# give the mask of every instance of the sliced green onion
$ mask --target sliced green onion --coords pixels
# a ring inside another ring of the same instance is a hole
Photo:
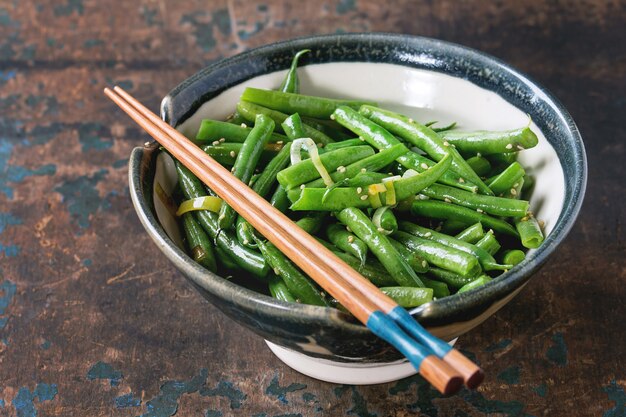
[[[294,165],[301,161],[301,150],[303,146],[307,149],[311,160],[324,182],[326,186],[330,186],[334,183],[328,172],[324,166],[320,158],[317,146],[311,138],[301,138],[293,141],[292,143],[290,152],[291,164]]]
[[[396,197],[395,188],[393,183],[395,182],[391,181],[384,181],[383,179],[383,183],[386,189],[385,199],[385,203],[387,206],[391,206],[396,204]]]
[[[216,213],[220,211],[220,208],[223,202],[224,201],[220,198],[212,196],[203,196],[184,201],[180,205],[176,212],[176,216],[180,216],[185,213],[192,211],[204,210],[208,210]]]

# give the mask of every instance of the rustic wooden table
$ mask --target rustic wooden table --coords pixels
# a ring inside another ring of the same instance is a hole
[[[626,416],[626,309],[624,148],[626,103],[626,2],[495,2],[463,1],[382,3],[362,0],[308,2],[188,1],[143,0],[128,2],[73,0],[26,2],[0,0],[0,415],[5,416],[266,416],[488,416]],[[584,137],[590,164],[587,197],[576,227],[548,263],[519,296],[487,322],[461,339],[459,345],[486,368],[489,377],[479,390],[442,399],[417,376],[384,385],[357,387],[323,383],[296,373],[277,360],[258,337],[234,324],[205,302],[160,255],[137,220],[128,197],[126,164],[130,150],[147,138],[101,94],[103,86],[118,83],[155,110],[169,89],[211,61],[263,44],[304,35],[356,31],[384,31],[423,35],[449,40],[490,53],[529,74],[559,97],[575,118]]]

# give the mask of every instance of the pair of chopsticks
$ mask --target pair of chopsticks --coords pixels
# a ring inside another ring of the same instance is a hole
[[[403,308],[399,306],[370,282],[296,225],[287,217],[200,149],[192,142],[145,107],[117,85],[113,90],[105,88],[104,92],[110,98],[167,150],[245,219],[260,233],[271,242],[375,334],[390,343],[406,357],[426,380],[442,393],[447,395],[457,392],[464,382],[468,388],[475,388],[482,382],[484,375],[481,369],[455,349],[429,333]]]

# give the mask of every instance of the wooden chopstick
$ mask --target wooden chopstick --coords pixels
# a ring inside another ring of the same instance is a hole
[[[369,327],[373,332],[394,345],[413,363],[422,375],[441,392],[448,394],[457,391],[463,378],[469,387],[473,387],[482,381],[482,371],[457,351],[428,333],[404,310],[372,284],[295,224],[286,216],[272,206],[181,134],[120,88],[115,86],[114,91],[105,88],[105,93],[175,157],[211,188],[226,202],[324,289],[341,303],[360,321]],[[436,356],[442,357],[446,362],[441,360]]]

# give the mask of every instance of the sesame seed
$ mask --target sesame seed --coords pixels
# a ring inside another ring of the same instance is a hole
[[[325,295],[327,294],[323,291],[320,291],[320,295],[323,297],[327,296]]]
[[[363,195],[359,198],[364,201],[365,200],[368,198],[368,195]]]
[[[432,233],[430,232],[428,232],[424,234],[424,237],[431,237],[432,235]]]
[[[482,209],[478,208],[475,210],[479,213],[484,213],[484,211]]]
[[[516,146],[519,151],[520,149],[520,151],[525,149],[523,146],[519,145]]]
[[[422,200],[428,200],[429,198],[428,196],[421,194],[419,194],[419,198]]]
[[[529,220],[529,216],[525,216],[521,218],[521,221],[524,222]]]
[[[346,230],[351,233],[352,231],[349,226],[346,226]]]
[[[279,141],[277,141],[276,143],[277,145],[281,145],[285,142],[281,140]]]
[[[465,181],[461,176],[458,180],[459,183],[465,183]]]
[[[362,187],[357,187],[357,194],[359,194],[363,191]]]
[[[276,268],[274,268],[273,271],[276,275],[279,275],[279,270]]]
[[[420,166],[421,168],[425,169],[425,170],[429,168],[429,166],[425,163],[421,163]]]
[[[443,144],[443,145],[447,147],[450,146],[449,142],[448,141],[444,141]]]
[[[241,126],[243,128],[247,128],[247,127],[246,123],[241,123],[240,127]]]
[[[517,190],[515,188],[511,188],[510,192],[513,196],[517,195]]]
[[[451,200],[450,199],[446,197],[445,199],[444,197],[444,202],[449,203],[451,203]]]
[[[220,145],[220,142],[216,140],[217,141],[213,141],[212,144],[214,146]]]
[[[233,166],[230,171],[231,171],[231,173],[235,171],[235,167]]]
[[[365,141],[365,138],[363,136],[359,136],[359,138],[361,141]]]
[[[513,147],[514,146],[510,143],[506,145],[505,148],[508,149],[512,149]]]
[[[231,151],[229,154],[230,156],[234,158],[237,155],[235,151]]]
[[[428,264],[424,259],[421,263],[422,267],[426,268],[427,266],[428,268]]]
[[[226,139],[222,137],[222,138],[219,139],[219,142],[223,142],[222,143],[226,141]]]
[[[361,168],[360,172],[363,173],[364,173],[368,170],[365,168]]]
[[[516,183],[512,186],[515,188],[517,188],[519,185],[519,183]]]
[[[415,195],[414,198],[414,200],[419,200],[420,199],[420,195]]]
[[[346,171],[346,167],[344,166],[340,166],[337,168],[337,172],[341,173],[345,173]]]
[[[219,219],[220,221],[224,219],[225,219],[225,215],[223,214],[222,214],[218,217],[218,221]]]
[[[386,173],[390,176],[393,176],[393,173],[391,172]]]
[[[384,228],[380,227],[378,227],[377,230],[379,232],[384,232],[385,230]]]
[[[411,118],[408,119],[409,123],[413,123],[415,121]]]
[[[541,228],[543,228],[545,225],[545,221],[541,220],[539,220],[538,223]]]
[[[243,243],[243,245],[247,246],[249,244],[249,240],[245,239],[244,239],[242,243]]]
[[[320,148],[321,148],[325,145],[322,143],[317,143],[317,147]]]
[[[335,120],[335,116],[331,114],[330,117],[331,120]]]
[[[149,147],[151,144],[151,142],[147,141],[145,142],[144,143],[144,147]]]
[[[349,243],[353,243],[354,241],[354,236],[350,235],[351,236],[348,236],[347,240]]]
[[[301,184],[300,187],[301,191],[302,190],[306,188],[305,184]]]

